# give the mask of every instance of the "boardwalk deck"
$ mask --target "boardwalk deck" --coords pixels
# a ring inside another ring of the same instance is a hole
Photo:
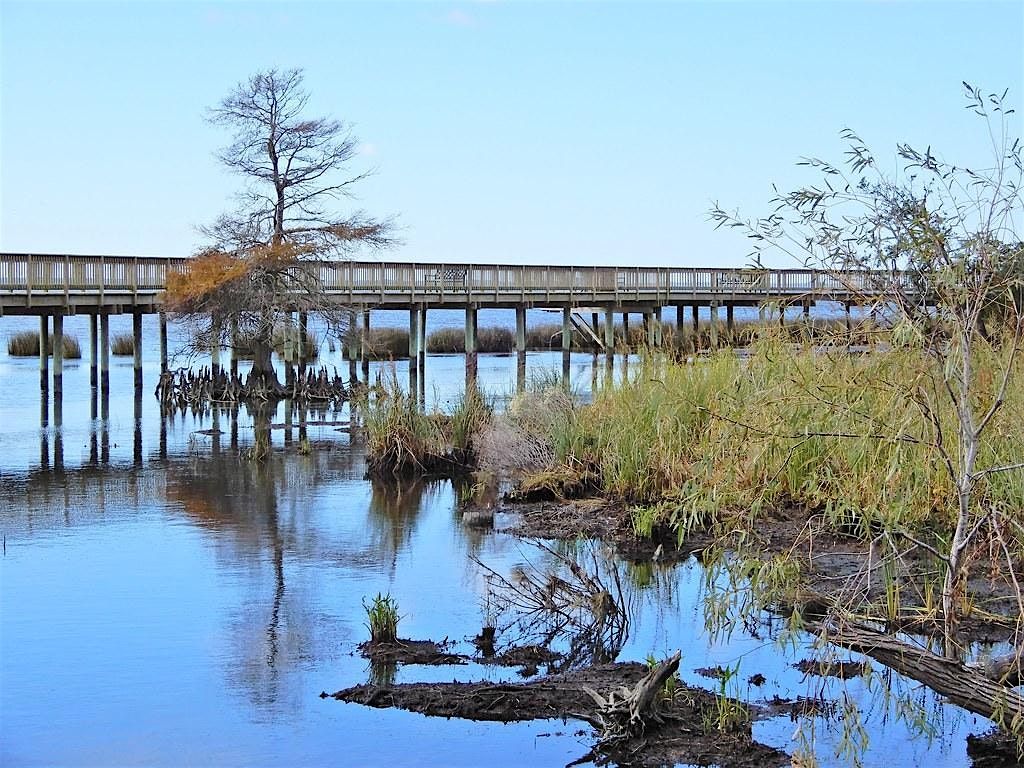
[[[861,272],[838,275],[810,270],[770,270],[656,267],[548,266],[337,261],[320,263],[320,277],[327,290],[354,305],[395,309],[417,305],[429,307],[512,307],[522,305],[548,307],[605,306],[609,308],[696,304],[756,305],[769,301],[797,302],[823,300],[853,302],[884,291],[886,274]],[[7,314],[46,314],[52,312],[159,312],[167,274],[186,265],[185,258],[18,254],[0,253],[0,312]]]

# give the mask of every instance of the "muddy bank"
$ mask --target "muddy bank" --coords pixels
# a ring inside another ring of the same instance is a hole
[[[449,652],[450,642],[439,643],[429,640],[414,640],[398,638],[394,643],[376,642],[364,642],[358,646],[361,655],[372,661],[382,663],[394,663],[422,665],[457,665],[466,663],[466,657]]]
[[[846,584],[858,578],[859,607],[876,606],[887,598],[882,571],[877,567],[880,551],[870,543],[829,529],[820,514],[793,507],[763,514],[752,533],[761,554],[790,556],[800,565],[800,602],[776,607],[784,615],[797,608],[806,617],[820,617]],[[695,532],[679,543],[675,532],[666,528],[656,529],[650,538],[639,538],[634,531],[629,509],[622,504],[598,498],[524,503],[504,502],[496,509],[495,530],[526,538],[569,540],[592,538],[613,545],[618,555],[632,561],[680,562],[692,556],[702,557],[702,552],[709,547],[729,545],[708,532]],[[973,578],[968,585],[972,601],[984,610],[961,618],[958,640],[963,644],[1003,642],[1013,639],[1016,601],[1009,584],[982,578]],[[926,614],[919,600],[920,590],[911,583],[937,567],[928,554],[916,549],[902,556],[904,587],[899,596],[902,615],[890,623],[891,629],[941,637],[942,624]],[[875,562],[875,571],[866,574],[866,563]],[[842,598],[849,608],[849,594]]]
[[[636,662],[594,666],[521,684],[501,683],[413,683],[390,686],[358,685],[329,694],[323,691],[320,697],[380,708],[397,708],[432,716],[483,721],[508,722],[542,719],[585,720],[595,718],[598,708],[586,687],[604,696],[636,684],[649,668]],[[663,725],[653,725],[640,737],[628,739],[601,753],[585,756],[585,761],[628,763],[632,765],[655,766],[678,763],[740,767],[789,765],[789,756],[778,750],[752,741],[750,723],[762,711],[737,701],[719,698],[709,692],[677,683],[674,694],[662,703]]]

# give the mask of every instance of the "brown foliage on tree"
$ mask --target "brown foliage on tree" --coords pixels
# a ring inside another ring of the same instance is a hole
[[[352,186],[368,173],[347,173],[347,164],[356,156],[357,144],[345,124],[328,118],[310,118],[303,115],[310,94],[303,88],[301,70],[259,72],[240,84],[209,113],[210,122],[233,129],[233,141],[217,155],[227,167],[247,179],[237,208],[201,230],[213,243],[196,255],[184,271],[168,278],[166,305],[170,311],[190,325],[196,350],[213,344],[232,345],[237,332],[254,350],[253,374],[277,384],[270,358],[273,328],[289,324],[294,311],[317,316],[330,333],[341,333],[348,316],[345,306],[323,288],[320,261],[347,255],[360,248],[380,248],[391,244],[389,220],[375,220],[358,211],[343,217],[332,210],[332,204],[351,195]]]

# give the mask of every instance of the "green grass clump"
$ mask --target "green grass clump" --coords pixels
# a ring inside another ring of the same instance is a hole
[[[367,616],[367,621],[366,625],[370,633],[370,644],[394,644],[397,640],[397,629],[400,618],[396,601],[389,594],[385,595],[378,593],[369,604],[363,599],[363,606]]]
[[[694,363],[672,363],[653,356],[644,359],[627,382],[597,391],[592,402],[549,424],[548,439],[555,461],[542,472],[577,476],[604,495],[634,507],[634,531],[643,537],[670,530],[682,538],[692,531],[754,522],[761,513],[793,506],[817,512],[830,529],[866,539],[884,531],[949,531],[956,505],[956,491],[936,447],[936,435],[911,395],[941,378],[935,362],[915,349],[895,349],[862,356],[792,345],[787,338],[771,337],[754,343],[751,357],[743,361],[730,351],[716,352]],[[1024,363],[1019,362],[1004,405],[991,424],[978,466],[1014,465],[1024,453],[1024,436],[1015,423],[1024,409]],[[1024,472],[1002,472],[985,475],[979,495],[986,503],[1018,515],[1024,503]],[[1003,362],[977,360],[978,386],[992,396],[998,380],[993,374]],[[940,399],[943,438],[949,446],[959,433],[952,405]]]
[[[118,334],[112,337],[111,346],[111,351],[114,356],[130,356],[134,355],[134,340],[132,334]]]
[[[401,389],[393,374],[377,389],[375,397],[363,404],[367,437],[367,464],[371,474],[400,474],[447,473],[468,468],[473,464],[475,438],[489,421],[493,410],[491,403],[476,390],[461,396],[450,414],[437,411],[427,412],[420,408],[417,398]]]
[[[393,328],[382,328],[380,329],[371,329],[368,336],[368,355],[370,359],[381,360],[391,360],[409,357],[409,342],[410,338],[408,330]]]
[[[31,331],[17,332],[8,338],[7,350],[9,355],[13,357],[33,357],[39,355],[39,333]],[[81,359],[80,345],[76,337],[64,333],[63,338],[63,359]],[[48,338],[48,354],[52,357],[54,338],[51,334]]]
[[[515,342],[514,332],[506,328],[494,327],[478,328],[476,349],[477,353],[508,353],[513,351]],[[427,352],[438,354],[453,354],[465,352],[465,331],[460,328],[442,328],[431,333],[427,338]]]

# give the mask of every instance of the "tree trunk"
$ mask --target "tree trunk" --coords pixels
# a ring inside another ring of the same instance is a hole
[[[868,656],[903,675],[923,683],[955,704],[970,712],[986,717],[1008,731],[1014,721],[1024,717],[1024,699],[1019,692],[1001,682],[1004,678],[1012,684],[1017,676],[1011,673],[1011,666],[1020,662],[1017,658],[985,668],[965,665],[956,660],[944,657],[866,627],[849,624],[808,624],[808,630],[822,632],[828,642]]]
[[[259,338],[253,340],[253,365],[249,380],[258,380],[264,383],[268,391],[277,392],[280,388],[280,384],[272,362],[272,347],[269,339]]]

